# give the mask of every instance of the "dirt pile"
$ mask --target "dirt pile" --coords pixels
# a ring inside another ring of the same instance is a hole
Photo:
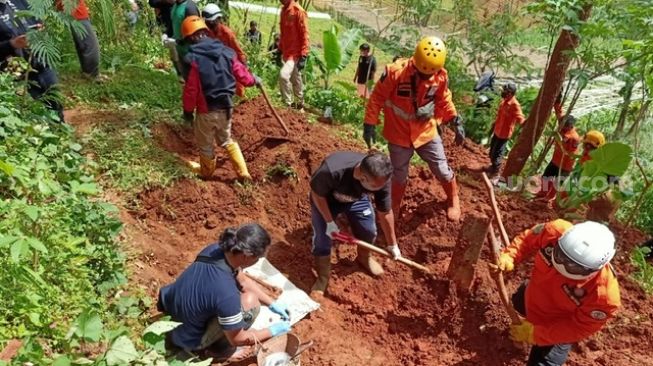
[[[411,170],[404,213],[398,225],[400,245],[405,256],[427,265],[437,275],[429,277],[385,259],[386,275],[378,281],[363,273],[355,261],[355,248],[341,245],[334,254],[337,259],[328,296],[321,309],[295,327],[302,339],[315,339],[316,345],[302,356],[304,364],[318,366],[339,365],[519,365],[524,363],[526,351],[515,348],[506,336],[509,320],[503,311],[485,264],[489,254],[485,248],[477,269],[477,277],[472,295],[461,299],[446,279],[445,272],[462,223],[447,222],[443,190],[423,167]],[[280,111],[290,129],[293,141],[284,143],[266,141],[265,136],[282,134],[260,98],[240,105],[234,115],[234,137],[240,144],[256,182],[252,187],[234,184],[235,174],[222,150],[214,180],[209,181],[183,180],[168,188],[142,192],[123,218],[129,223],[127,234],[140,253],[135,263],[135,274],[154,296],[161,285],[169,282],[184,269],[202,247],[215,240],[225,227],[256,220],[270,230],[275,240],[269,259],[299,287],[308,290],[314,279],[310,252],[311,232],[308,200],[310,175],[328,153],[342,149],[364,150],[360,142],[342,139],[343,130],[318,124],[308,124],[304,115],[285,110]],[[643,239],[640,233],[613,226],[623,248],[615,261],[621,283],[624,309],[603,332],[575,348],[568,365],[624,365],[653,363],[650,348],[653,332],[651,325],[652,302],[629,278],[632,268],[628,258],[630,249]],[[487,162],[485,149],[467,141],[465,147],[453,146],[453,133],[446,131],[445,139],[449,161],[459,176],[463,217],[474,212],[489,213],[488,199],[477,172]],[[534,224],[554,218],[556,214],[543,204],[527,201],[516,195],[498,195],[508,233],[512,236]],[[191,129],[159,123],[154,130],[157,141],[166,149],[186,159],[197,159]],[[531,267],[523,266],[509,278],[509,289],[514,291]]]

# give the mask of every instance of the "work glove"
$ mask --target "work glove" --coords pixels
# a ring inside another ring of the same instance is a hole
[[[370,124],[364,123],[364,127],[363,136],[364,140],[369,148],[371,148],[374,142],[375,143],[376,141],[376,130],[375,126]]]
[[[183,117],[184,121],[188,123],[192,123],[194,119],[194,115],[193,112],[189,112],[185,111],[183,113]]]
[[[514,324],[510,326],[510,339],[517,342],[526,342],[530,344],[534,344],[534,325],[526,320],[522,320],[521,324]]]
[[[386,248],[389,253],[392,254],[393,258],[395,260],[401,257],[402,256],[399,248],[398,244],[394,244],[392,245],[391,245]]]
[[[333,235],[339,233],[340,231],[339,227],[338,226],[335,222],[331,221],[327,223],[326,230],[326,235],[333,239]]]
[[[299,71],[300,69],[300,71],[304,69],[306,65],[307,57],[308,56],[301,56],[297,62],[296,66]]]
[[[255,75],[253,75],[253,77],[255,81],[255,86],[260,87],[263,85],[263,81],[259,76]]]
[[[277,323],[274,324],[268,328],[272,336],[273,337],[290,332],[291,328],[291,326],[289,322],[285,321]]]
[[[455,138],[455,142],[458,146],[459,145],[463,144],[465,136],[465,133],[463,125],[463,119],[459,116],[455,116],[449,123],[449,124],[454,131],[456,135]]]
[[[509,254],[505,253],[504,253],[499,256],[499,257],[497,266],[499,270],[505,272],[509,272],[513,270],[514,268],[514,260]]]
[[[285,303],[278,301],[276,301],[269,305],[270,310],[274,313],[280,315],[282,320],[286,321],[290,320],[290,313],[288,307]]]

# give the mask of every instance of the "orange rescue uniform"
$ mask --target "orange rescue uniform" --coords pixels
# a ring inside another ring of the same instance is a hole
[[[282,55],[283,61],[290,59],[297,60],[302,56],[307,56],[309,53],[309,34],[307,24],[307,15],[305,10],[295,1],[291,0],[290,5],[282,7],[280,18],[280,48]]]
[[[223,44],[235,51],[237,58],[241,63],[246,64],[247,59],[245,54],[241,48],[237,40],[235,33],[226,25],[219,21],[216,26],[211,30],[212,34],[212,38],[220,40]],[[236,82],[236,87],[235,94],[242,98],[245,94],[245,88],[241,83]]]
[[[494,126],[494,135],[499,138],[504,139],[510,139],[514,131],[515,124],[523,125],[525,119],[520,104],[516,98],[513,95],[509,100],[502,99],[497,112],[497,115]]]
[[[573,128],[561,135],[562,144],[556,140],[556,144],[553,156],[552,161],[557,167],[567,172],[573,171],[575,160],[574,154],[575,156],[577,154],[581,139],[575,128]]]
[[[73,18],[80,21],[89,19],[89,10],[84,0],[78,0],[77,2],[73,2],[73,5],[76,4],[78,5],[72,10],[71,14]],[[55,0],[55,6],[58,11],[64,11],[64,5],[62,0]]]
[[[621,304],[619,286],[611,265],[607,264],[593,276],[585,280],[572,280],[563,276],[553,267],[551,258],[553,250],[562,234],[573,225],[569,222],[560,219],[541,224],[523,232],[514,239],[510,246],[504,249],[502,253],[508,253],[514,260],[515,264],[522,262],[535,254],[535,264],[525,292],[526,319],[534,325],[534,340],[536,345],[548,345],[577,342],[590,336],[601,329],[609,319],[613,317]]]
[[[457,114],[448,85],[447,71],[443,68],[428,79],[424,80],[420,79],[412,59],[400,59],[393,63],[386,66],[384,73],[376,84],[367,104],[364,122],[368,125],[379,125],[379,111],[383,110],[384,116],[383,135],[388,142],[403,147],[411,147],[418,148],[436,137],[438,124],[452,120]],[[427,107],[429,103],[433,103],[433,113],[423,118],[417,118],[416,109]]]

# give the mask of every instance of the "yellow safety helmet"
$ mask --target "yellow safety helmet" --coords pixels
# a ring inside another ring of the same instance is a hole
[[[583,141],[583,143],[589,144],[596,148],[600,147],[605,144],[606,140],[604,135],[600,131],[594,130],[589,130],[585,135]]]
[[[445,62],[447,51],[444,43],[439,37],[425,37],[418,43],[413,56],[413,61],[415,66],[420,73],[431,75],[443,68]]]

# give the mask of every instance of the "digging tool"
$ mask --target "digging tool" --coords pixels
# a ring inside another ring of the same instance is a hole
[[[483,171],[482,176],[484,181],[490,197],[491,205],[494,215],[496,221],[500,231],[502,240],[505,246],[509,246],[510,242],[508,235],[503,224],[501,216],[496,199],[493,188],[492,184],[487,175]]]
[[[387,251],[371,244],[357,239],[345,233],[340,232],[340,233],[333,234],[333,238],[342,242],[350,244],[354,244],[387,257],[392,258],[394,256]],[[400,257],[395,260],[401,263],[420,270],[426,273],[430,273],[429,269],[415,262],[410,260],[403,257]]]
[[[494,274],[494,278],[498,288],[501,300],[513,324],[521,324],[521,318],[517,311],[511,306],[502,272],[491,268],[490,272]],[[489,194],[495,220],[501,232],[503,241],[505,246],[509,246],[509,238],[503,225],[500,212],[496,200],[493,187],[489,179],[485,173],[481,173]],[[490,223],[488,234],[491,256],[495,266],[498,265],[499,254],[501,247],[496,237],[494,229],[494,225]]]
[[[495,281],[499,290],[500,298],[513,324],[521,324],[521,318],[517,311],[512,306],[509,299],[502,272],[492,268],[489,272],[493,273]],[[493,225],[491,223],[488,233],[488,237],[490,244],[490,250],[493,262],[497,265],[500,249],[500,245],[496,238]]]
[[[286,125],[279,115],[276,110],[273,106],[267,93],[263,87],[261,84],[257,85],[260,91],[270,110],[279,124],[280,124],[283,129],[285,133],[285,136],[289,136],[289,131]]]

